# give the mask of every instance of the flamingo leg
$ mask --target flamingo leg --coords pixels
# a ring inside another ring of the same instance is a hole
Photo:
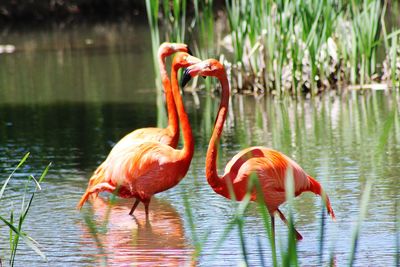
[[[138,200],[137,198],[133,206],[132,207],[131,212],[130,210],[129,215],[132,215],[135,210],[140,202],[139,198]]]
[[[143,201],[145,208],[146,220],[150,219],[149,218],[149,209],[150,199],[146,200]]]
[[[282,221],[288,226],[289,226],[289,224],[283,213],[278,209],[277,210],[277,211]],[[303,239],[302,235],[293,227],[294,230],[296,235],[296,240],[298,241]]]

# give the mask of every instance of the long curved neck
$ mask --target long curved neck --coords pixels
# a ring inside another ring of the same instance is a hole
[[[194,142],[191,128],[188,117],[183,104],[182,98],[179,91],[179,87],[177,77],[177,71],[174,66],[172,66],[171,75],[171,82],[173,94],[178,114],[181,125],[184,144],[182,151],[182,158],[188,160],[189,164],[193,156],[194,150]]]
[[[227,186],[225,182],[218,176],[217,167],[217,161],[218,145],[219,141],[227,114],[229,102],[229,96],[230,92],[229,85],[226,75],[221,76],[223,77],[216,77],[221,81],[222,91],[221,100],[212,135],[209,144],[206,157],[206,174],[207,180],[211,187],[218,193],[227,192]]]
[[[159,57],[160,75],[161,73],[162,82],[166,96],[167,109],[168,113],[168,128],[172,133],[174,135],[179,133],[179,129],[178,116],[177,112],[173,95],[171,89],[171,83],[166,69],[165,56],[161,54]]]

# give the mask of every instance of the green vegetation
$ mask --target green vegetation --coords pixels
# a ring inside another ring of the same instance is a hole
[[[232,1],[228,10],[240,10],[236,12],[228,12],[229,20],[236,23],[230,27],[232,38],[240,47],[244,47],[244,51],[238,50],[234,46],[235,61],[243,64],[242,76],[249,72],[247,84],[234,83],[239,89],[247,87],[265,88],[269,91],[274,91],[278,94],[290,93],[295,94],[305,91],[310,91],[314,94],[325,88],[333,88],[348,83],[361,85],[379,80],[381,74],[377,72],[377,49],[382,39],[388,39],[380,29],[385,28],[384,20],[385,10],[380,1],[354,1],[350,2],[330,0],[319,1],[307,0],[297,1],[254,1],[247,5],[243,5],[242,1]]]
[[[214,21],[213,0],[204,1],[198,0],[193,1],[194,18],[189,22],[187,18],[187,4],[186,0],[182,1],[176,0],[171,1],[165,0],[160,3],[158,1],[152,1],[146,0],[146,7],[151,34],[153,56],[156,57],[158,47],[160,43],[160,34],[158,22],[159,13],[161,13],[163,19],[161,24],[164,35],[162,38],[164,41],[177,42],[188,42],[188,37],[187,33],[191,33],[189,38],[194,38],[193,42],[195,55],[200,58],[208,58],[214,56],[217,48],[214,42]],[[208,78],[205,82],[206,89],[210,89],[213,83]],[[158,63],[155,57],[155,72],[159,77]],[[160,93],[160,81],[156,79],[156,85]],[[158,106],[162,107],[162,100],[159,96]],[[162,125],[164,122],[159,121],[158,125]],[[158,110],[164,110],[161,108]]]
[[[22,227],[30,209],[36,192],[42,190],[40,185],[47,173],[50,166],[50,163],[45,169],[41,175],[39,179],[37,179],[31,174],[25,184],[23,194],[22,193],[21,206],[19,217],[16,213],[12,207],[8,216],[4,216],[0,216],[0,220],[7,226],[9,227],[9,249],[10,253],[9,260],[9,265],[14,266],[15,259],[20,239],[22,239],[25,243],[27,245],[45,260],[46,260],[46,256],[40,249],[38,243],[25,232],[23,231]],[[5,181],[0,191],[0,203],[2,199],[5,191],[10,180],[13,176],[15,172],[19,169],[29,156],[28,152],[21,160],[17,166],[14,170]],[[33,180],[35,187],[34,191],[30,195],[29,199],[29,186]],[[8,217],[9,220],[5,219]]]
[[[223,48],[230,51],[226,56],[225,64],[231,74],[231,82],[234,90],[245,92],[270,92],[280,95],[288,94],[297,95],[308,91],[314,95],[325,89],[345,88],[349,84],[358,85],[354,88],[370,87],[370,83],[386,83],[380,87],[397,87],[399,82],[398,73],[400,68],[397,63],[398,53],[397,43],[399,31],[395,28],[388,34],[385,19],[387,3],[376,0],[363,0],[351,1],[333,0],[261,1],[237,0],[225,1],[225,16],[218,16],[219,20],[227,20],[221,25],[229,25],[226,36],[216,36],[214,18],[218,14],[213,6],[213,1],[205,0],[197,0],[193,2],[194,18],[192,24],[187,24],[188,39],[182,31],[182,23],[187,22],[186,13],[181,10],[187,5],[185,0],[181,7],[174,2],[171,12],[168,1],[163,1],[163,24],[167,31],[166,40],[192,42],[196,48],[196,55],[202,58],[216,56],[215,52]],[[386,55],[386,60],[382,62],[384,58],[378,57],[379,53]],[[214,41],[221,39],[221,44]]]

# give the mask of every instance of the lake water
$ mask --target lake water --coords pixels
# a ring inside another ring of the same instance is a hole
[[[53,162],[41,192],[36,195],[23,230],[39,242],[48,259],[46,263],[22,242],[17,254],[15,266],[98,266],[104,263],[108,266],[192,266],[192,256],[195,250],[192,232],[183,199],[184,195],[188,196],[196,232],[200,239],[209,234],[196,265],[203,266],[236,266],[243,262],[239,237],[235,229],[217,250],[215,246],[235,212],[235,204],[214,193],[205,180],[204,161],[208,142],[219,102],[219,96],[199,91],[199,104],[191,93],[185,93],[184,100],[194,133],[196,150],[189,172],[179,185],[154,197],[150,206],[150,223],[145,222],[143,205],[138,206],[135,219],[128,215],[133,200],[118,199],[112,209],[108,208],[108,194],[103,195],[91,206],[86,204],[80,213],[75,208],[93,171],[106,157],[111,148],[120,138],[133,129],[165,123],[164,112],[160,107],[154,83],[150,37],[146,26],[121,25],[83,26],[67,30],[19,31],[2,37],[1,42],[16,45],[16,51],[11,54],[0,54],[0,175],[3,182],[27,151],[32,155],[10,182],[0,206],[0,214],[6,217],[12,206],[18,212],[25,181],[29,174],[39,175],[48,163]],[[276,149],[295,159],[308,173],[322,182],[330,197],[338,221],[326,220],[326,232],[324,260],[326,266],[332,250],[336,267],[348,264],[353,228],[359,216],[360,200],[367,180],[374,179],[374,183],[366,218],[362,225],[355,266],[391,266],[395,265],[396,245],[395,200],[399,200],[400,144],[399,96],[390,93],[365,91],[361,92],[348,92],[340,95],[328,94],[313,99],[281,100],[268,97],[233,96],[220,147],[220,174],[230,158],[243,148],[253,145],[262,145]],[[305,239],[298,243],[298,252],[301,266],[318,266],[321,207],[321,200],[312,194],[304,194],[295,199],[294,220],[297,228]],[[252,203],[246,215],[245,236],[250,266],[260,265],[259,241],[266,264],[271,265],[269,244],[256,205]],[[5,264],[8,256],[8,229],[0,223],[0,256]],[[277,218],[277,239],[278,249],[286,243],[287,227]],[[98,225],[97,241],[84,218],[92,218]],[[387,142],[383,150],[379,149],[381,139]],[[282,210],[287,214],[287,205]]]

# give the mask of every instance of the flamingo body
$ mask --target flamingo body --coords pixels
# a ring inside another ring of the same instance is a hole
[[[81,201],[82,205],[90,194],[97,193],[104,191],[111,192],[117,191],[118,196],[125,198],[136,198],[143,202],[149,201],[151,197],[155,194],[169,189],[176,185],[185,175],[189,166],[180,156],[178,151],[165,144],[142,140],[144,141],[137,141],[135,144],[120,150],[116,153],[111,153],[104,163],[96,170],[95,174],[91,179],[93,186],[88,189]],[[95,181],[100,178],[101,182]]]
[[[271,214],[275,213],[280,205],[286,201],[285,182],[289,169],[293,175],[295,197],[308,191],[320,194],[321,188],[317,185],[315,180],[304,171],[295,161],[278,151],[264,147],[258,146],[244,149],[233,157],[226,166],[225,173],[222,178],[225,182],[231,184],[237,200],[242,200],[247,192],[249,179],[251,174],[257,174],[264,197],[264,200],[268,209]],[[227,187],[218,187],[213,189],[218,193],[228,198],[232,198],[227,191],[223,190]],[[256,192],[252,192],[251,198],[254,202],[257,200]],[[333,213],[329,202],[328,211]]]

